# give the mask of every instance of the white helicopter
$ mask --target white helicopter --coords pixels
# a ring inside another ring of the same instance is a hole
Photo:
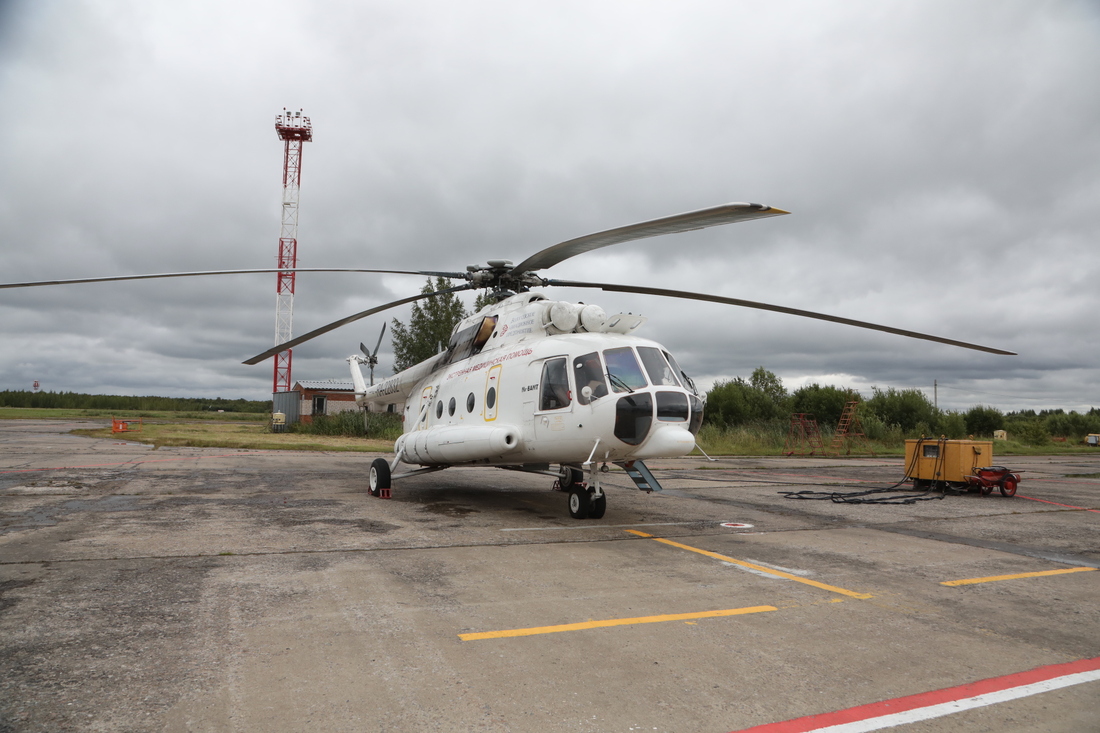
[[[461,272],[363,270],[359,271],[430,275],[465,280],[462,285],[381,305],[335,322],[263,352],[243,363],[255,364],[345,324],[412,301],[470,289],[489,288],[497,301],[459,322],[445,351],[374,385],[367,385],[360,367],[375,364],[377,350],[348,357],[358,405],[378,409],[404,404],[404,432],[395,443],[393,459],[375,459],[369,469],[369,493],[389,498],[393,480],[459,466],[489,466],[556,477],[555,487],[568,492],[569,514],[576,519],[603,517],[607,505],[599,476],[613,464],[622,467],[642,491],[660,491],[660,484],[643,463],[647,459],[683,456],[694,450],[706,400],[666,348],[634,334],[646,319],[628,314],[607,315],[599,306],[551,300],[530,288],[557,286],[598,289],[715,302],[798,315],[1008,356],[1013,352],[807,311],[713,295],[638,286],[545,279],[536,273],[578,254],[627,241],[789,213],[780,209],[753,203],[733,203],[604,231],[556,244],[519,263],[495,259]],[[412,468],[396,473],[402,462]]]
[[[555,487],[567,491],[570,515],[577,519],[602,517],[607,507],[599,476],[613,464],[621,466],[642,491],[660,491],[660,484],[645,466],[644,459],[683,456],[693,451],[706,400],[669,352],[658,343],[633,335],[646,319],[626,313],[607,316],[599,306],[550,300],[530,288],[559,286],[653,295],[748,307],[823,320],[1002,355],[1013,352],[825,314],[721,296],[640,286],[545,279],[536,273],[576,255],[623,242],[790,213],[779,209],[754,203],[732,203],[603,231],[553,245],[514,265],[508,260],[493,260],[455,272],[346,268],[292,268],[298,272],[359,272],[438,276],[464,281],[463,285],[389,302],[329,324],[263,352],[243,363],[255,364],[341,326],[409,302],[470,289],[489,289],[497,302],[458,323],[445,351],[373,386],[378,348],[348,357],[360,407],[404,404],[404,433],[395,443],[393,459],[375,459],[369,470],[369,493],[389,498],[393,480],[456,466],[489,466],[555,476]],[[285,269],[247,269],[134,275],[0,284],[0,289],[68,284],[289,271]],[[371,385],[362,377],[362,364],[371,368]],[[401,463],[416,467],[404,473],[394,473]]]

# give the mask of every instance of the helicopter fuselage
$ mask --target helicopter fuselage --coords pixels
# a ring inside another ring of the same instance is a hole
[[[539,293],[516,294],[467,318],[456,327],[446,352],[368,388],[358,370],[359,357],[349,357],[361,407],[403,404],[404,432],[394,446],[399,461],[422,466],[486,465],[520,467],[573,466],[685,455],[695,447],[695,435],[702,420],[703,401],[669,353],[658,343],[632,335],[645,319],[625,313],[607,317],[598,306],[550,301]]]

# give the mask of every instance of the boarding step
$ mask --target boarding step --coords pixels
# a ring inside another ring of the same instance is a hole
[[[630,463],[619,464],[634,482],[640,490],[648,492],[661,491],[662,487],[650,471],[641,460],[636,460]]]

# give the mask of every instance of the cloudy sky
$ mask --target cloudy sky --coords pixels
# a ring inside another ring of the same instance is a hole
[[[544,275],[715,293],[845,316],[1012,350],[1020,356],[996,356],[789,316],[649,297],[557,290],[549,295],[649,316],[642,334],[666,344],[703,384],[768,367],[792,389],[807,382],[924,389],[948,409],[988,403],[1004,409],[1100,407],[1100,242],[1100,5],[1089,1],[756,2],[415,0],[380,2],[0,0],[0,96],[6,133],[0,146],[0,282],[196,270],[274,267],[279,233],[282,149],[272,125],[282,108],[304,109],[316,132],[304,151],[299,238],[300,266],[456,270],[493,258],[520,259],[546,246],[590,232],[730,201],[755,201],[792,211],[792,215],[621,245],[571,259]],[[0,389],[42,388],[78,392],[267,398],[272,368],[239,363],[274,343],[275,275],[0,290]],[[295,302],[295,334],[419,290],[423,277],[302,273]],[[344,357],[376,338],[384,319],[374,316],[295,349],[295,379],[345,378]]]

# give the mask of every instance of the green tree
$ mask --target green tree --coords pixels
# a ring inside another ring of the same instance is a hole
[[[413,303],[411,317],[407,326],[396,318],[391,322],[391,336],[395,357],[394,372],[400,372],[439,353],[440,348],[448,344],[454,328],[467,314],[464,306],[455,293],[451,293]],[[454,287],[449,280],[443,277],[437,277],[434,282],[429,278],[420,293],[426,294]]]
[[[729,427],[741,425],[748,422],[774,419],[781,416],[783,410],[773,400],[771,395],[755,387],[740,376],[733,380],[717,382],[707,395],[707,411],[708,419],[716,424]]]
[[[814,383],[798,388],[791,396],[789,402],[790,412],[812,414],[817,421],[819,426],[831,425],[836,426],[847,402],[859,399],[858,393],[831,385],[821,385]]]
[[[477,294],[473,307],[472,313],[476,313],[486,306],[499,302],[494,298],[489,290],[483,290]]]
[[[886,425],[897,425],[906,433],[916,431],[919,425],[924,430],[934,430],[939,422],[939,414],[935,406],[921,390],[914,388],[899,390],[890,387],[884,391],[874,387],[872,398],[865,403],[867,408]]]
[[[976,405],[968,410],[965,415],[966,428],[969,434],[977,436],[992,436],[994,431],[1004,429],[1005,419],[1001,411],[994,407]]]
[[[751,387],[766,395],[777,407],[781,407],[788,397],[787,391],[784,387],[780,378],[776,375],[761,366],[754,370],[750,378],[749,383]]]

